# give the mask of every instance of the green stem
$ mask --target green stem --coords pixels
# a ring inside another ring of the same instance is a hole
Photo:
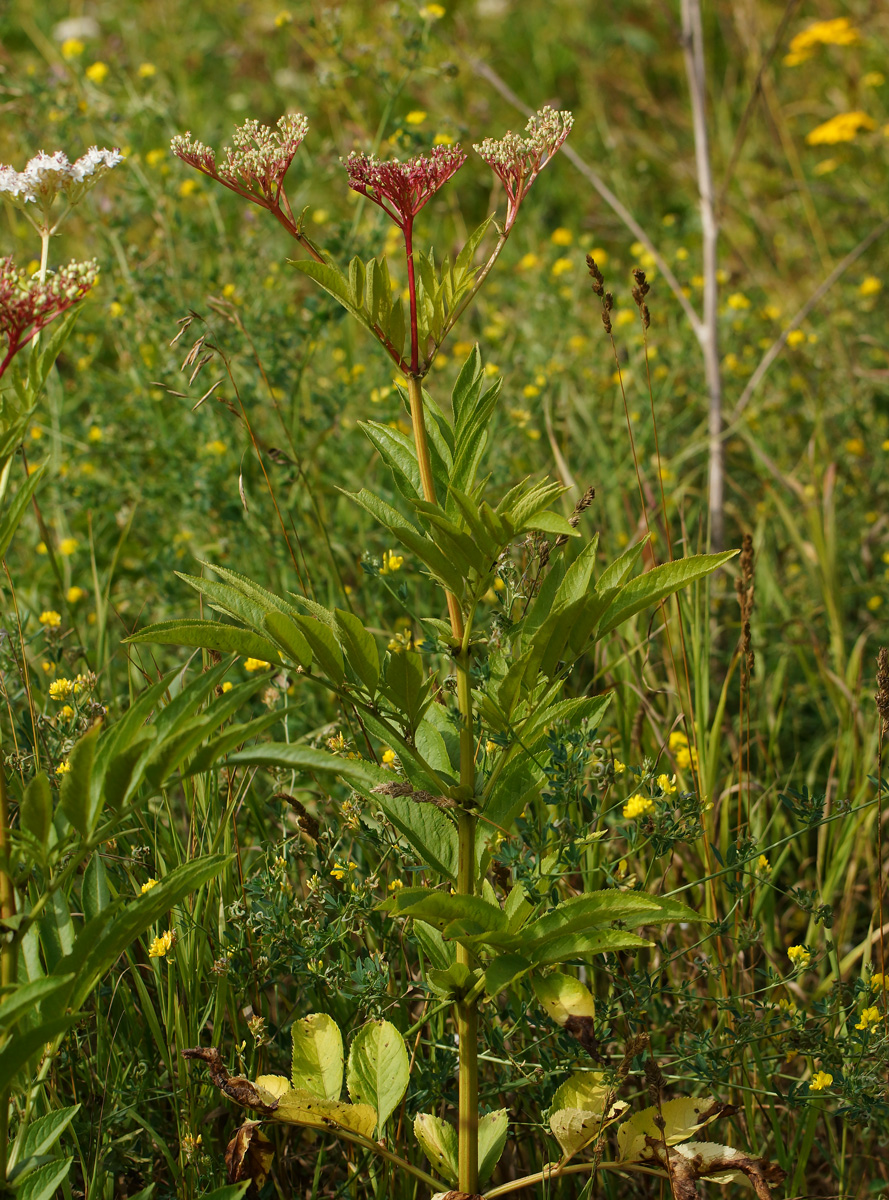
[[[477,818],[467,806],[474,804],[475,784],[475,755],[469,645],[471,622],[465,624],[459,598],[448,592],[447,601],[453,637],[456,644],[455,662],[457,679],[457,696],[460,715],[460,807],[457,812],[459,846],[457,888],[458,894],[473,895],[476,890],[476,860],[475,847]],[[478,1005],[476,999],[465,999],[453,1006],[459,1042],[458,1125],[458,1188],[471,1195],[477,1193],[478,1175]],[[430,503],[437,503],[429,446],[426,431],[421,378],[411,374],[408,378],[408,389],[414,438],[424,499]],[[470,965],[470,955],[467,947],[457,946],[458,961]]]
[[[4,765],[0,760],[0,916],[5,920],[15,915],[15,893],[9,871],[9,822],[8,799]],[[5,930],[2,934],[3,940],[0,946],[0,984],[5,989],[15,981],[15,947],[12,941],[12,934]],[[9,1092],[7,1088],[0,1091],[0,1182],[5,1183],[7,1172]]]
[[[624,1173],[634,1172],[656,1176],[664,1177],[665,1172],[635,1164],[600,1162],[585,1162],[562,1165],[558,1163],[550,1164],[541,1171],[509,1182],[494,1188],[484,1194],[484,1200],[491,1200],[547,1180],[556,1179],[564,1175],[593,1172],[597,1170]]]

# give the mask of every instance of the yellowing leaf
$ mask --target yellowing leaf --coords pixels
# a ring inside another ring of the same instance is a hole
[[[588,1112],[609,1123],[618,1118],[628,1107],[627,1103],[614,1099],[614,1087],[605,1083],[605,1072],[580,1070],[574,1072],[555,1092],[551,1106],[553,1112],[564,1109],[576,1109]],[[606,1104],[608,1105],[607,1116],[605,1112]]]
[[[556,972],[542,978],[535,978],[531,981],[538,1000],[551,1018],[560,1026],[564,1026],[571,1017],[595,1018],[595,1001],[588,989],[575,977],[560,972]]]
[[[435,1171],[448,1182],[456,1184],[458,1177],[458,1142],[457,1131],[449,1122],[429,1114],[418,1114],[414,1122],[414,1133],[424,1153]]]
[[[261,1075],[255,1081],[257,1089],[277,1099],[291,1089],[291,1083],[286,1077],[277,1075]]]
[[[647,1139],[660,1144],[674,1145],[689,1138],[699,1129],[718,1117],[723,1112],[723,1106],[711,1096],[697,1098],[683,1097],[664,1102],[659,1108],[651,1107],[637,1113],[619,1127],[617,1133],[618,1148],[621,1161],[630,1162],[653,1157],[655,1149]],[[663,1118],[663,1129],[656,1123]]]
[[[293,1049],[291,1081],[294,1089],[304,1089],[316,1097],[338,1102],[342,1089],[344,1062],[344,1052],[341,1032],[331,1017],[325,1014],[313,1014],[294,1023],[292,1029]]]
[[[480,1185],[485,1183],[493,1171],[503,1152],[508,1132],[508,1116],[505,1108],[488,1114],[480,1118],[478,1126],[478,1177]]]
[[[605,1126],[600,1113],[574,1108],[565,1108],[550,1114],[550,1129],[561,1147],[565,1159],[570,1158],[596,1138]]]
[[[270,1116],[271,1120],[285,1123],[343,1127],[360,1134],[367,1138],[372,1138],[376,1126],[377,1118],[375,1110],[366,1104],[353,1105],[343,1102],[322,1099],[303,1088],[295,1088],[286,1092],[280,1097],[277,1108]]]

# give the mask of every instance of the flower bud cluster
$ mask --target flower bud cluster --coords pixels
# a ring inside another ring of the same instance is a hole
[[[124,159],[119,151],[93,146],[72,164],[61,150],[49,155],[41,151],[27,163],[25,169],[19,172],[10,166],[0,164],[0,197],[26,212],[28,205],[33,205],[41,211],[45,224],[50,210],[58,195],[63,194],[71,206],[77,204],[99,179]]]
[[[439,188],[456,173],[465,162],[467,156],[459,145],[433,147],[428,155],[415,157],[405,162],[396,160],[380,161],[375,156],[352,152],[346,161],[349,188],[368,197],[402,227],[412,220]]]
[[[566,111],[556,111],[546,105],[528,120],[524,137],[509,131],[501,140],[487,139],[473,147],[503,182],[508,198],[506,229],[511,227],[522,200],[538,175],[565,141],[573,125],[573,115]]]
[[[251,119],[236,129],[232,137],[232,145],[223,148],[224,159],[217,163],[215,151],[200,142],[193,140],[190,133],[173,137],[170,147],[176,156],[203,173],[217,180],[236,192],[265,206],[278,201],[285,176],[297,151],[308,131],[308,120],[300,113],[282,115],[274,129]]]
[[[6,353],[0,364],[1,376],[14,355],[32,340],[42,329],[84,297],[98,280],[98,267],[94,261],[82,263],[73,262],[42,279],[37,276],[27,278],[23,270],[16,268],[11,258],[0,259],[0,331],[7,341]]]

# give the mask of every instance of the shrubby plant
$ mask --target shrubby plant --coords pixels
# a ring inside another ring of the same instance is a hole
[[[367,419],[361,426],[394,478],[403,509],[362,488],[352,498],[386,529],[393,545],[386,567],[408,555],[422,564],[440,599],[418,622],[423,631],[381,649],[377,635],[349,608],[328,609],[305,594],[275,595],[255,581],[218,564],[185,579],[224,620],[170,621],[144,629],[129,639],[244,655],[249,665],[287,672],[296,689],[320,687],[336,700],[365,740],[360,754],[335,737],[325,750],[296,743],[259,743],[228,756],[227,763],[346,781],[360,802],[381,812],[418,861],[424,885],[396,887],[382,907],[392,920],[412,922],[434,1011],[450,1010],[458,1043],[458,1106],[453,1122],[434,1112],[415,1113],[412,1126],[428,1170],[394,1152],[388,1136],[412,1074],[408,1040],[429,1017],[426,1011],[409,1031],[375,1019],[356,1032],[347,1053],[341,1029],[327,1012],[310,1013],[293,1022],[291,1075],[231,1075],[217,1046],[182,1051],[207,1065],[214,1085],[257,1115],[239,1128],[226,1153],[230,1180],[262,1185],[272,1158],[263,1126],[280,1123],[333,1132],[428,1186],[440,1200],[492,1197],[571,1174],[636,1171],[668,1177],[676,1196],[694,1196],[698,1179],[724,1183],[745,1177],[764,1198],[780,1171],[738,1149],[697,1140],[697,1133],[728,1110],[711,1097],[666,1099],[656,1065],[649,1064],[653,1106],[632,1114],[618,1092],[631,1062],[644,1052],[646,1039],[636,1038],[617,1072],[582,1066],[561,1083],[552,1099],[548,1123],[561,1155],[535,1174],[491,1187],[488,1183],[510,1135],[506,1109],[479,1114],[479,1021],[496,1022],[498,996],[530,990],[543,1010],[595,1062],[596,1002],[585,982],[599,957],[654,945],[641,930],[701,922],[704,917],[670,895],[617,885],[551,902],[550,893],[514,882],[501,903],[489,877],[496,855],[527,807],[542,796],[557,807],[561,787],[571,788],[570,745],[582,755],[609,703],[609,695],[564,696],[575,665],[624,622],[726,564],[733,552],[674,560],[635,575],[647,543],[641,541],[599,569],[596,538],[585,542],[579,528],[590,494],[566,517],[557,506],[565,488],[546,480],[523,480],[496,499],[482,470],[501,383],[489,381],[476,346],[462,366],[447,407],[438,405],[425,386],[431,363],[495,264],[529,189],[571,131],[571,115],[544,109],[531,118],[524,133],[475,147],[505,185],[508,214],[501,225],[491,216],[472,232],[453,258],[418,249],[415,218],[467,159],[460,146],[442,146],[402,162],[353,153],[346,163],[349,186],[381,208],[400,230],[408,281],[404,297],[394,288],[385,254],[340,269],[308,236],[287,200],[284,179],[308,126],[301,115],[282,116],[275,130],[247,121],[220,157],[187,134],[172,141],[181,159],[274,215],[307,254],[292,265],[327,291],[379,342],[402,374],[411,435]],[[535,573],[524,591],[513,587],[515,546],[529,550]],[[494,619],[483,619],[482,600],[498,588],[506,595]],[[227,733],[203,752],[206,764],[236,743]],[[565,869],[556,854],[542,868],[553,886]],[[617,1126],[616,1156],[607,1158],[605,1132]],[[655,784],[668,798],[677,788],[664,774]],[[337,863],[331,875],[347,881],[352,864]],[[604,294],[597,266],[589,261],[597,292]]]

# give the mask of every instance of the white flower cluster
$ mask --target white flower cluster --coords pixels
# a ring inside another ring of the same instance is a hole
[[[49,155],[41,151],[29,161],[23,171],[19,172],[10,166],[0,165],[0,197],[25,211],[28,204],[36,205],[46,217],[57,196],[63,192],[70,206],[76,204],[101,177],[122,161],[123,157],[118,150],[100,149],[94,146],[72,164],[62,150]]]
[[[231,178],[238,177],[249,184],[255,183],[279,186],[308,130],[308,120],[303,114],[294,113],[282,116],[277,123],[277,128],[270,128],[251,118],[235,130],[232,136],[233,146],[223,148],[228,162],[219,168],[220,175]]]
[[[538,173],[567,137],[573,125],[573,114],[567,111],[557,111],[547,105],[531,117],[526,126],[526,137],[521,136],[510,131],[500,140],[488,138],[473,147],[488,164],[514,170]]]

